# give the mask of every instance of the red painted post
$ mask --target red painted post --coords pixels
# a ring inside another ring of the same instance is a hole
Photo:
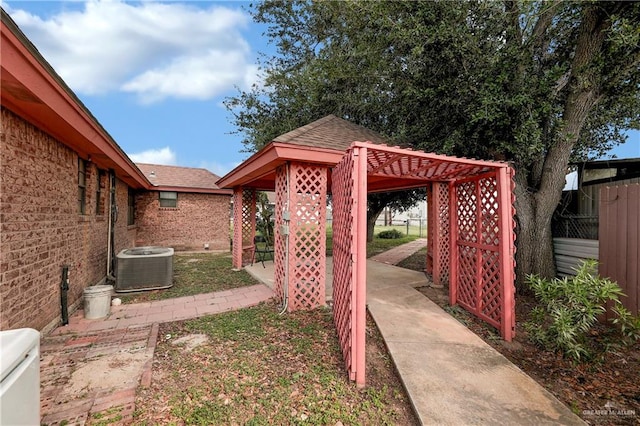
[[[483,255],[481,247],[483,245],[482,232],[484,226],[482,217],[484,208],[482,204],[483,198],[482,189],[480,183],[481,178],[477,178],[474,182],[474,191],[476,198],[476,215],[475,219],[476,223],[476,243],[480,246],[476,247],[476,262],[475,281],[476,285],[475,300],[475,304],[474,308],[477,316],[481,315],[483,310],[482,303],[482,294],[483,288],[486,284],[483,278]]]
[[[433,205],[433,194],[434,188],[431,182],[427,188],[427,212],[426,225],[428,244],[427,242],[426,272],[433,275],[434,265],[434,218],[435,220]]]
[[[249,263],[253,259],[254,253],[254,241],[256,230],[256,193],[255,189],[251,188],[249,189],[243,189],[243,198],[242,227],[242,242],[243,258],[242,262],[243,266]]]
[[[457,302],[458,280],[458,275],[459,253],[457,239],[458,241],[458,218],[457,209],[458,201],[455,182],[449,182],[449,234],[450,238],[449,281],[449,288],[450,304],[454,306]]]
[[[515,322],[515,300],[514,296],[515,292],[514,275],[514,246],[513,211],[510,176],[509,171],[507,167],[500,167],[497,173],[497,180],[499,207],[499,231],[500,235],[499,239],[500,263],[500,286],[502,305],[500,330],[503,339],[510,342],[515,334],[514,326]]]
[[[232,248],[233,270],[239,270],[242,268],[242,227],[243,195],[243,191],[242,187],[235,187],[233,195],[233,235]]]
[[[366,321],[366,240],[367,230],[366,226],[367,200],[367,148],[361,148],[354,148],[354,155],[358,157],[354,163],[355,171],[355,192],[356,228],[356,249],[354,258],[356,263],[355,304],[355,333],[354,337],[355,347],[355,363],[356,383],[359,388],[365,386],[365,343],[366,335],[365,331]]]
[[[440,241],[441,235],[440,228],[443,224],[440,214],[442,200],[440,187],[446,184],[434,182],[432,186],[434,191],[432,198],[433,203],[433,207],[432,211],[434,215],[433,235],[429,237],[433,239],[433,274],[432,272],[433,284],[436,286],[443,286],[441,273],[445,264],[449,260],[443,258],[443,254],[441,250],[441,245]]]

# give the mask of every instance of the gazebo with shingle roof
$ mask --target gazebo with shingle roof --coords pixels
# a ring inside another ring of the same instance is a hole
[[[500,330],[503,339],[511,340],[515,327],[513,170],[505,163],[452,157],[387,146],[384,138],[375,132],[334,116],[330,115],[278,137],[218,181],[220,188],[232,188],[234,193],[233,267],[239,269],[252,260],[256,227],[256,191],[276,191],[274,239],[274,291],[287,310],[310,309],[325,304],[326,254],[326,215],[327,193],[332,192],[333,216],[333,271],[334,319],[347,369],[352,380],[364,385],[364,355],[366,296],[366,215],[367,193],[427,187],[429,212],[428,217],[429,240],[427,265],[435,283],[449,282],[451,304],[458,304]]]

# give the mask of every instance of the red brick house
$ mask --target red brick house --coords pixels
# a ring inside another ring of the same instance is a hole
[[[1,32],[2,59],[1,63],[0,162],[0,330],[29,327],[46,332],[60,323],[62,314],[61,285],[64,268],[68,267],[69,289],[66,293],[69,312],[81,305],[84,288],[105,282],[115,269],[115,254],[139,242],[150,245],[200,246],[208,241],[211,249],[228,248],[230,191],[220,191],[209,183],[218,178],[212,174],[205,179],[201,169],[192,171],[195,181],[187,181],[188,169],[181,168],[182,181],[160,180],[156,183],[137,167],[47,62],[6,13],[2,9]],[[178,208],[151,208],[164,190],[177,192]],[[180,226],[181,239],[171,228]],[[202,235],[193,223],[202,224]],[[198,208],[209,209],[202,213]]]
[[[205,169],[136,163],[138,167],[155,187],[153,191],[139,191],[136,195],[136,204],[135,219],[137,227],[136,246],[153,245],[170,246],[177,250],[185,249],[194,250],[208,249],[213,250],[229,250],[230,202],[230,191],[220,189],[215,183],[220,177]]]

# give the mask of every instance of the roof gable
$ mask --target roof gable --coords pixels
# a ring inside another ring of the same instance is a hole
[[[199,189],[216,190],[220,189],[215,183],[220,177],[205,169],[163,165],[140,163],[136,163],[137,166],[155,187],[169,187],[189,189]]]
[[[298,145],[332,149],[346,151],[354,141],[367,142],[371,142],[377,144],[386,144],[390,142],[378,133],[343,119],[339,118],[334,115],[329,115],[325,117],[281,135],[275,138],[272,142],[277,142]]]

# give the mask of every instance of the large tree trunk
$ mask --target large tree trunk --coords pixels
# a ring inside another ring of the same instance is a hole
[[[555,266],[551,234],[551,220],[553,213],[553,209],[544,208],[543,205],[548,206],[552,204],[554,200],[545,200],[541,203],[537,203],[537,198],[527,192],[527,185],[525,172],[517,172],[516,177],[516,192],[515,205],[517,214],[516,219],[517,231],[516,247],[516,288],[522,288],[528,274],[536,274],[548,278],[555,276]]]
[[[370,205],[367,211],[367,242],[373,241],[375,224],[380,214],[384,210],[384,206],[381,207],[376,205],[373,209]]]
[[[534,274],[548,278],[556,276],[551,229],[551,219],[561,197],[571,153],[578,140],[581,131],[590,112],[600,99],[599,90],[599,76],[594,70],[594,64],[602,48],[603,41],[610,24],[605,13],[596,5],[585,9],[576,46],[576,51],[572,66],[568,94],[563,113],[564,124],[546,154],[542,168],[537,175],[536,171],[520,169],[516,174],[517,249],[516,254],[516,285],[522,287],[528,274]]]

